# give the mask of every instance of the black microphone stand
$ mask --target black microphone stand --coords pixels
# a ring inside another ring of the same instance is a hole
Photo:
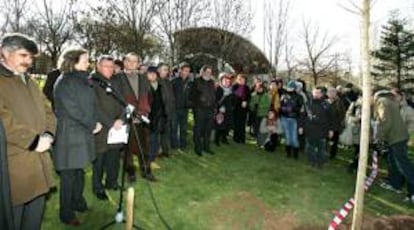
[[[133,121],[137,119],[141,122],[149,122],[141,116],[135,113],[133,108],[131,108],[128,104],[123,98],[120,93],[115,90],[112,86],[111,83],[105,80],[96,78],[92,78],[92,80],[98,83],[100,87],[101,87],[116,100],[119,104],[125,108],[126,123],[128,127],[132,127],[138,145],[141,145],[137,131],[135,125]],[[121,223],[125,224],[126,223],[124,215],[123,206],[124,196],[123,192],[125,191],[125,182],[127,157],[126,157],[128,150],[128,144],[125,144],[125,151],[123,155],[121,186],[119,194],[119,198],[118,207],[115,216],[114,220],[106,224],[99,229],[103,230],[106,229],[113,225]],[[133,224],[133,229],[144,230],[143,228],[136,226],[138,225]],[[127,135],[129,132],[129,128],[127,128]]]

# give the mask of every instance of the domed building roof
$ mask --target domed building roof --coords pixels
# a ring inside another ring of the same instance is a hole
[[[178,59],[182,61],[196,62],[195,65],[200,65],[204,60],[205,64],[217,64],[217,60],[223,59],[224,63],[228,63],[236,72],[251,73],[267,73],[269,69],[270,65],[269,61],[260,49],[251,42],[241,36],[231,32],[215,28],[203,27],[199,28],[190,28],[175,32],[174,37],[177,45]]]

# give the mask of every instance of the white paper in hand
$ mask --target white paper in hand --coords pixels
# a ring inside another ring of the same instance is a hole
[[[110,129],[108,133],[107,143],[110,144],[127,144],[128,142],[128,138],[127,125],[123,125],[121,129],[117,130],[113,128]]]

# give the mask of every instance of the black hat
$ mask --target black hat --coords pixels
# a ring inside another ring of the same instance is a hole
[[[153,72],[151,73],[157,73],[158,68],[155,66],[149,66],[147,70],[147,73]]]

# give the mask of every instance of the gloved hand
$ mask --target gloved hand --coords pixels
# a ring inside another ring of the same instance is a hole
[[[377,151],[379,155],[383,155],[389,151],[388,145],[384,142],[376,142],[378,143],[374,144],[374,150]]]
[[[50,149],[52,145],[53,141],[53,137],[52,137],[49,135],[41,135],[39,138],[37,145],[35,149],[36,152],[42,153]]]

